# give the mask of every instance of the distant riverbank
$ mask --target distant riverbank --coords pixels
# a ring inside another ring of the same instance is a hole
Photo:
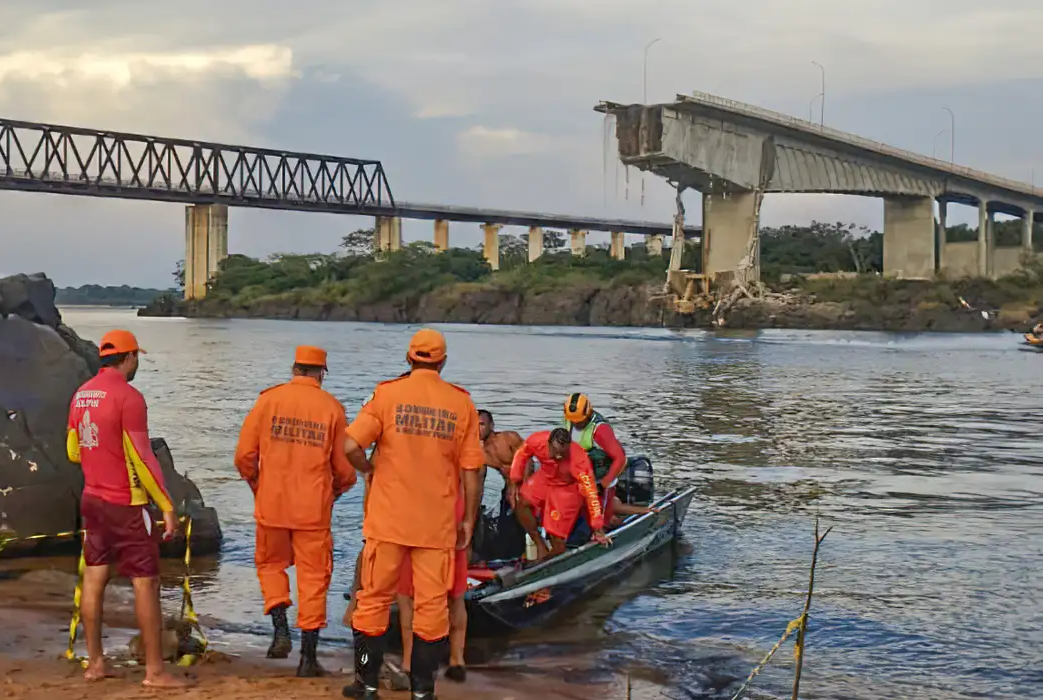
[[[131,287],[126,285],[116,286],[85,285],[78,287],[56,288],[55,302],[56,306],[89,306],[134,308],[146,306],[160,296],[172,292],[169,290]]]
[[[528,290],[492,283],[461,283],[447,285],[422,294],[405,294],[383,300],[351,303],[315,300],[310,289],[246,300],[215,298],[191,303],[165,297],[138,311],[140,316],[180,316],[194,318],[255,318],[316,321],[353,321],[395,323],[454,323],[512,325],[713,328],[712,308],[697,309],[688,315],[675,312],[671,299],[662,297],[662,283],[624,284],[589,281],[558,285],[551,290]],[[724,327],[740,329],[780,328],[818,330],[919,331],[967,332],[1028,329],[1043,313],[1038,300],[1028,298],[1004,300],[1004,289],[985,281],[955,289],[946,282],[899,281],[867,276],[863,278],[796,282],[758,299],[742,299],[722,314]]]
[[[858,266],[865,274],[845,270],[855,259],[876,261],[874,250],[858,251],[869,239],[853,239],[845,229],[838,234],[812,229],[798,236],[787,230],[764,240],[765,251],[780,259],[768,266],[762,259],[762,274],[767,286],[750,298],[731,300],[715,311],[716,300],[703,300],[689,313],[677,313],[673,298],[662,293],[668,260],[638,248],[627,249],[625,260],[612,259],[607,250],[589,247],[584,256],[549,251],[530,264],[523,241],[501,235],[500,270],[493,271],[479,250],[452,248],[440,253],[426,243],[414,243],[396,251],[373,254],[371,231],[358,231],[345,237],[342,254],[279,255],[265,261],[234,254],[222,261],[204,300],[185,302],[178,293],[161,295],[140,311],[140,316],[179,316],[201,318],[249,318],[400,323],[447,323],[562,326],[783,328],[800,329],[902,331],[949,331],[1028,330],[1043,311],[1043,266],[1037,265],[998,280],[975,279],[895,280],[878,275],[876,264]],[[698,269],[701,250],[692,246],[681,262],[686,269]],[[801,268],[833,271],[801,276]]]

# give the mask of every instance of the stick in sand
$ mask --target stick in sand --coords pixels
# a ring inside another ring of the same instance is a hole
[[[804,643],[808,624],[808,618],[814,587],[815,571],[819,549],[821,544],[832,529],[832,525],[819,537],[819,520],[816,516],[815,527],[815,544],[810,568],[808,589],[795,647],[795,674],[791,700],[799,700],[799,688],[802,668]]]

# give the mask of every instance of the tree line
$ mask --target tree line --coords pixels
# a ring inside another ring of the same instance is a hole
[[[625,260],[611,259],[607,245],[588,245],[586,257],[574,257],[568,250],[566,232],[547,230],[544,234],[544,254],[534,263],[528,263],[528,235],[501,234],[499,240],[500,271],[493,273],[480,248],[453,248],[438,254],[430,242],[414,242],[395,252],[377,252],[373,229],[358,229],[345,235],[334,253],[274,254],[264,261],[233,253],[220,263],[218,274],[209,283],[209,293],[221,298],[254,298],[305,289],[324,288],[331,300],[349,298],[362,302],[383,299],[410,292],[422,293],[445,284],[494,280],[521,286],[550,284],[564,276],[619,280],[628,284],[661,279],[667,265],[669,248],[661,256],[649,255],[643,241],[627,247]],[[759,233],[761,275],[769,283],[783,275],[836,272],[881,273],[883,266],[883,234],[865,227],[843,222],[827,223],[815,221],[805,226],[762,227]],[[1021,245],[1021,222],[995,222],[994,233],[998,245]],[[698,272],[701,266],[700,244],[692,242],[686,249],[682,267]],[[976,240],[976,229],[961,225],[947,228],[949,242]],[[184,286],[183,262],[173,272],[178,289]],[[1043,246],[1043,235],[1036,236],[1037,247]]]

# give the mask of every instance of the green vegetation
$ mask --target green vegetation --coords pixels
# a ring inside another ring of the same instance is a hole
[[[126,285],[118,286],[83,285],[75,288],[60,288],[56,290],[55,303],[60,306],[90,305],[103,306],[145,306],[164,294],[169,293],[169,290],[147,289],[132,287]]]
[[[607,247],[589,246],[586,258],[575,257],[564,250],[564,235],[547,231],[544,240],[547,252],[533,264],[528,264],[526,236],[500,236],[500,270],[493,273],[481,250],[454,248],[439,254],[429,242],[415,242],[397,251],[374,254],[372,230],[359,230],[345,236],[337,254],[276,254],[264,262],[241,255],[231,255],[221,263],[220,271],[210,283],[207,298],[209,303],[229,303],[238,307],[247,307],[257,302],[279,299],[303,303],[358,305],[394,299],[415,298],[435,289],[455,284],[480,284],[519,291],[540,292],[586,284],[634,285],[663,279],[666,267],[666,257],[650,258],[641,245],[628,249],[626,260],[611,260]],[[698,251],[693,247],[686,262],[694,263]]]
[[[375,253],[373,230],[357,230],[345,236],[336,254],[277,254],[264,261],[233,254],[223,261],[203,304],[228,311],[249,310],[262,313],[270,301],[277,307],[363,307],[389,301],[409,306],[436,288],[444,301],[483,289],[531,296],[551,292],[582,295],[597,289],[637,286],[664,281],[668,256],[649,256],[643,243],[627,248],[625,261],[611,259],[607,246],[588,246],[586,257],[573,257],[566,249],[566,235],[550,231],[545,232],[545,253],[535,263],[528,263],[527,236],[500,235],[500,270],[493,273],[480,250],[455,248],[438,254],[430,243],[418,242],[393,252]],[[803,289],[822,302],[842,302],[868,318],[877,318],[886,307],[892,315],[906,309],[954,309],[972,307],[1021,316],[1034,316],[1043,300],[1043,265],[1031,261],[1026,268],[998,281],[975,279],[961,280],[901,281],[882,278],[883,234],[849,224],[813,222],[809,225],[761,229],[761,270],[763,280],[776,289]],[[1021,242],[1020,222],[996,223],[997,243],[1014,246]],[[698,245],[688,246],[682,266],[698,271],[701,252]],[[948,229],[949,240],[954,242],[976,237],[976,231],[961,226]],[[812,273],[857,273],[843,278],[811,279]],[[183,277],[181,266],[173,273],[179,286]]]

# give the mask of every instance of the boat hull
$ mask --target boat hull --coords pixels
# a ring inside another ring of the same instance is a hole
[[[547,561],[519,571],[503,572],[496,580],[469,590],[466,598],[469,618],[468,631],[470,636],[491,636],[545,624],[565,608],[577,602],[603,584],[623,577],[636,565],[651,555],[674,543],[680,531],[695,488],[671,492],[654,503],[660,511],[633,518],[621,527],[609,533],[613,544],[608,547],[590,543]]]

